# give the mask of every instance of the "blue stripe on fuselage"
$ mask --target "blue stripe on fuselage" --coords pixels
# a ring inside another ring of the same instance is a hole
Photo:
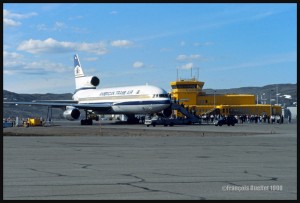
[[[169,100],[152,100],[148,101],[133,101],[123,102],[117,103],[114,105],[141,105],[156,104],[171,104],[171,101]]]

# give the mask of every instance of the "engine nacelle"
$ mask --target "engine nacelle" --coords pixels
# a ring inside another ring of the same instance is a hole
[[[92,88],[98,86],[100,83],[100,79],[96,76],[84,76],[86,77],[81,77],[75,78],[76,88],[76,89],[85,88]]]
[[[70,108],[66,109],[63,113],[64,118],[66,118],[68,120],[73,121],[79,119],[80,115],[80,110],[76,108]]]
[[[90,80],[90,84],[96,87],[97,86],[100,84],[100,79],[96,76],[92,76]]]

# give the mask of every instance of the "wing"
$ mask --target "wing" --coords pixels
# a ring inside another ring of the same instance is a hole
[[[40,106],[50,106],[54,108],[64,108],[67,106],[71,106],[79,109],[94,110],[105,111],[111,109],[113,103],[78,103],[77,101],[71,100],[37,100],[39,101],[25,102],[3,102],[3,104],[25,105],[29,105],[31,106],[35,105]]]

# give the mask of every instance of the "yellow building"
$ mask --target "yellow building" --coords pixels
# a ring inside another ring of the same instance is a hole
[[[183,104],[197,115],[210,114],[233,115],[240,115],[244,114],[253,115],[281,115],[282,111],[281,106],[277,106],[268,104],[255,104],[255,95],[249,94],[206,94],[202,89],[204,85],[204,82],[198,81],[195,79],[191,79],[189,80],[178,80],[170,83],[172,90],[171,94],[174,101],[180,104]],[[180,112],[176,112],[177,116],[180,116]]]

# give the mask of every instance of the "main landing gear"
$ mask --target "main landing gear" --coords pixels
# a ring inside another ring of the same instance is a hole
[[[53,125],[52,118],[52,106],[48,106],[47,116],[45,122],[44,121],[43,126],[52,126]]]
[[[89,114],[87,110],[85,110],[86,115],[84,120],[83,118],[81,121],[81,125],[93,125],[93,118],[90,113]],[[95,120],[97,120],[98,116],[97,118],[97,115]]]
[[[81,121],[81,125],[93,125],[93,120],[91,119],[82,119]]]
[[[139,124],[139,120],[140,121],[137,117],[134,116],[136,115],[131,114],[133,115],[129,114],[131,115],[126,115],[128,119],[127,118],[127,123],[130,124]]]

